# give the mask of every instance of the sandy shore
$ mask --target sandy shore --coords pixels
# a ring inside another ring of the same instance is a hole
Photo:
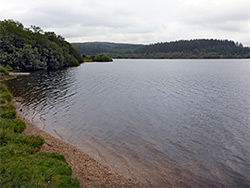
[[[87,154],[82,152],[78,149],[50,135],[44,131],[40,130],[39,128],[28,121],[23,117],[22,117],[21,113],[18,113],[18,118],[26,123],[26,128],[23,134],[28,134],[41,135],[45,139],[45,143],[39,152],[56,152],[64,155],[68,164],[71,166],[73,172],[72,176],[79,179],[82,187],[86,188],[87,187],[141,187],[139,183],[132,182],[132,179],[127,179],[111,171],[106,167],[93,159]],[[16,105],[17,112],[19,108]]]
[[[8,75],[4,75],[0,76],[0,81],[5,79],[9,79],[14,78],[17,76],[26,76],[31,74],[28,72],[9,72],[9,74]]]
[[[23,76],[30,75],[30,73],[28,72],[9,72],[9,76]]]

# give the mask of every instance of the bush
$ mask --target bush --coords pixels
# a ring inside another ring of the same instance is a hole
[[[8,71],[12,71],[13,69],[10,65],[6,65],[5,67]]]
[[[7,69],[2,66],[0,66],[0,76],[4,75],[8,75],[9,73]]]
[[[111,58],[105,54],[98,54],[100,55],[96,55],[93,60],[93,61],[100,62],[109,62],[113,61],[112,58]]]

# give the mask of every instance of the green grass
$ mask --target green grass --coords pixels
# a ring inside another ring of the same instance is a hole
[[[3,84],[0,84],[0,118],[14,119],[16,116],[16,110],[14,106],[11,102],[13,98],[12,94],[11,94]]]
[[[41,136],[29,135],[24,135],[22,133],[26,127],[25,123],[16,119],[14,115],[7,116],[5,115],[11,112],[15,113],[15,108],[12,104],[12,99],[13,97],[4,86],[0,83],[0,119],[0,187],[79,187],[79,181],[71,177],[72,173],[71,169],[67,164],[64,156],[56,153],[37,153],[45,142]]]

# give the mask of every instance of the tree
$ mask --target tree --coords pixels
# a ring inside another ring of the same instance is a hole
[[[0,63],[4,65],[9,65],[15,69],[19,69],[23,70],[32,71],[43,69],[57,69],[62,67],[75,66],[79,65],[82,61],[82,58],[79,52],[69,43],[61,36],[57,35],[53,32],[45,32],[39,27],[33,25],[28,29],[26,28],[19,22],[11,20],[0,21]]]
[[[93,61],[100,62],[108,62],[113,61],[110,57],[105,54],[101,54],[94,56]]]

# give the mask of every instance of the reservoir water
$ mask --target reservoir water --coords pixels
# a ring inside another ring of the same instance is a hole
[[[43,71],[35,72],[28,76],[21,76],[6,82],[10,90],[20,103],[22,110],[27,119],[49,133],[77,147],[118,173],[132,179],[142,181],[144,186],[167,187],[249,187],[250,173],[250,60],[244,60],[120,60],[116,59],[113,63],[85,63],[80,66],[52,72]]]

